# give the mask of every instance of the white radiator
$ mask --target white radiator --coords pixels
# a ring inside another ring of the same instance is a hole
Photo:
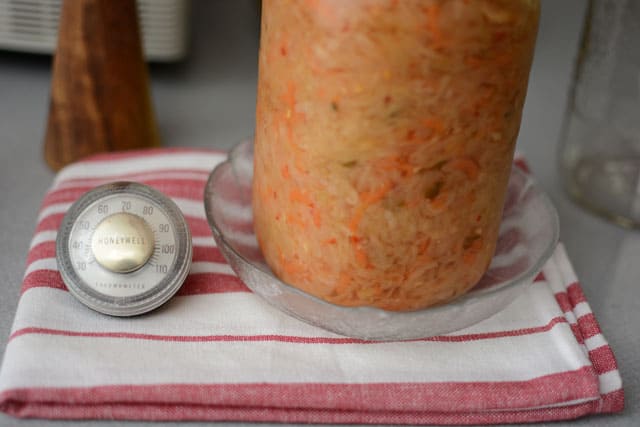
[[[43,53],[53,53],[56,46],[57,30],[62,0],[0,0],[0,49],[28,52]],[[180,60],[186,55],[189,38],[189,0],[138,0],[139,21],[143,42],[143,48],[146,58],[151,61],[170,62]]]

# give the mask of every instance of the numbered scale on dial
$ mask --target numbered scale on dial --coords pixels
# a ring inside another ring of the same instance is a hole
[[[175,203],[157,190],[142,184],[130,182],[117,182],[100,186],[88,192],[72,205],[64,218],[57,237],[56,250],[57,263],[63,279],[70,292],[83,303],[96,311],[116,316],[132,316],[152,310],[165,302],[175,294],[185,280],[190,268],[192,249],[190,232],[183,215]]]

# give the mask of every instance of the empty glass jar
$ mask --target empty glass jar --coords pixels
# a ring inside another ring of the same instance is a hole
[[[637,44],[640,33],[640,2],[628,0],[590,0],[581,49],[579,55],[569,109],[566,116],[561,149],[561,170],[566,187],[574,199],[590,209],[624,226],[640,226],[640,51]]]

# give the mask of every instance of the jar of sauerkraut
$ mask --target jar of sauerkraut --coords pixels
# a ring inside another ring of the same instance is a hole
[[[481,277],[492,260],[525,96],[538,24],[539,6],[538,0],[267,0],[263,2],[256,126],[253,201],[255,231],[268,264],[281,280],[329,302],[347,306],[371,306],[391,310],[413,310],[446,302],[468,291]]]

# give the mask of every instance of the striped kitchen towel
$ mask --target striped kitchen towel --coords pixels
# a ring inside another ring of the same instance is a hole
[[[564,419],[623,410],[624,397],[621,380],[611,348],[602,334],[561,245],[523,295],[502,312],[470,328],[442,336],[402,342],[368,342],[335,335],[286,316],[252,294],[234,274],[215,245],[204,215],[203,189],[210,170],[226,156],[210,150],[160,149],[151,151],[100,155],[62,169],[44,198],[28,257],[21,297],[0,372],[0,409],[12,416],[71,419],[216,420],[330,423],[464,424],[527,422]],[[184,212],[193,234],[193,265],[184,286],[169,303],[148,314],[132,318],[114,318],[96,313],[81,304],[65,288],[55,263],[55,235],[66,209],[81,195],[97,185],[116,180],[132,180],[151,185],[172,198]]]

